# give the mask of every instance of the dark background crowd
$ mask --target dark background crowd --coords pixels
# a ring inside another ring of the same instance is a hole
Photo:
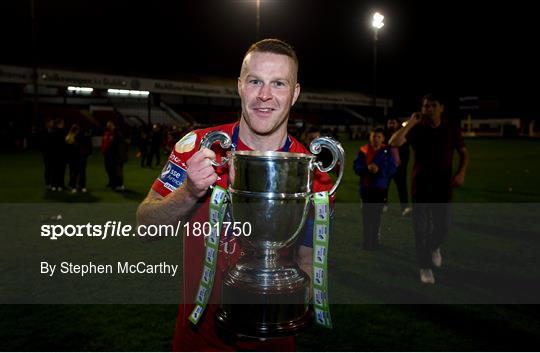
[[[140,166],[144,168],[161,167],[164,161],[173,149],[175,144],[187,131],[189,127],[181,128],[177,126],[170,126],[164,127],[158,124],[148,124],[135,127],[127,125],[119,113],[118,118],[109,120],[103,126],[91,124],[79,121],[69,123],[62,117],[46,118],[42,128],[36,130],[29,140],[33,147],[38,147],[42,154],[44,167],[44,183],[47,189],[53,191],[67,191],[73,193],[87,193],[87,160],[94,153],[103,153],[104,169],[108,177],[107,187],[115,191],[125,191],[123,168],[129,157],[131,148],[136,148],[135,157],[140,160]],[[25,143],[20,149],[28,147]]]

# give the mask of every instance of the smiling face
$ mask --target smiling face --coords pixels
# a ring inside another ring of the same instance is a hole
[[[291,58],[285,55],[253,51],[246,56],[243,63],[240,77],[238,81],[238,89],[242,104],[242,119],[248,127],[251,133],[261,136],[272,135],[286,130],[290,109],[297,99],[300,92],[300,85],[296,82],[297,72],[297,66]]]

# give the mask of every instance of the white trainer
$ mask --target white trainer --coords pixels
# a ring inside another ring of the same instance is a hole
[[[435,283],[435,279],[433,273],[434,272],[430,269],[420,269],[420,278],[423,283],[429,284],[433,284]]]
[[[442,258],[440,250],[440,248],[435,249],[437,250],[432,251],[432,261],[435,266],[439,268],[441,267],[442,263]]]

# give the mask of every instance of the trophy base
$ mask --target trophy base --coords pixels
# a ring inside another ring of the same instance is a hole
[[[222,289],[222,301],[216,316],[217,323],[225,330],[233,333],[238,336],[266,338],[293,336],[310,324],[312,316],[309,310],[309,277],[295,265],[287,266],[278,266],[260,270],[251,264],[241,261],[224,279]]]
[[[301,316],[293,320],[280,322],[266,322],[255,319],[264,317],[268,313],[272,314],[276,310],[291,312],[298,311],[299,308],[292,308],[286,305],[279,308],[274,308],[264,305],[250,305],[236,304],[228,306],[226,309],[220,308],[216,314],[216,326],[225,333],[228,337],[257,339],[262,338],[268,339],[275,338],[279,338],[296,335],[311,324],[312,320],[312,312],[308,310]]]

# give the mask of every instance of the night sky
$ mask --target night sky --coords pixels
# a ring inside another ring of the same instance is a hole
[[[396,114],[405,114],[414,109],[420,96],[429,91],[441,92],[455,102],[459,96],[473,95],[485,99],[498,99],[500,112],[535,116],[539,61],[536,16],[532,2],[516,1],[502,3],[483,1],[361,1],[261,0],[261,36],[281,38],[291,43],[297,50],[300,61],[300,83],[313,90],[342,89],[372,93],[372,75],[373,35],[369,19],[376,9],[385,15],[385,26],[379,34],[378,93],[396,100]],[[243,53],[256,38],[255,0],[148,1],[143,4],[129,1],[54,1],[36,0],[37,61],[42,66],[117,74],[179,79],[200,75],[237,77]],[[5,0],[0,3],[1,65],[32,65],[30,0]]]

